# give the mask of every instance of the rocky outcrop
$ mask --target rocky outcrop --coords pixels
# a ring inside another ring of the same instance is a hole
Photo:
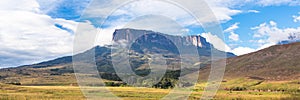
[[[159,38],[159,35],[164,37],[168,39],[176,45],[178,46],[182,45],[183,46],[194,46],[202,48],[210,48],[211,46],[211,44],[207,42],[205,38],[201,37],[200,35],[184,36],[177,36],[162,34],[164,33],[155,32],[147,30],[143,30],[127,29],[119,29],[115,31],[113,37],[113,41],[117,41],[124,40],[131,42],[136,42],[134,41],[141,40],[146,41],[151,38],[151,39],[158,40],[162,40],[162,38]],[[144,38],[141,38],[142,37]]]
[[[213,53],[221,56],[226,52],[215,49],[211,44],[207,42],[205,38],[201,37],[200,35],[182,36],[169,35],[161,33],[148,30],[125,29],[119,29],[114,32],[113,37],[113,41],[117,43],[115,44],[120,44],[124,42],[125,42],[127,46],[131,46],[131,50],[133,50],[140,53],[148,52],[152,52],[164,54],[171,53],[179,54],[179,50],[181,50],[181,54],[190,54],[193,52],[190,50],[197,50],[198,54],[201,56],[211,56],[212,52]],[[232,53],[226,53],[227,57],[233,57],[236,56]]]

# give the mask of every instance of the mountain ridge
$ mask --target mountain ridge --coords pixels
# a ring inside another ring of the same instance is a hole
[[[174,38],[179,39],[180,39],[180,42],[185,45],[193,45],[199,47],[205,47],[210,48],[211,46],[211,44],[206,41],[206,39],[199,35],[194,35],[182,36],[170,35],[158,32],[156,32],[149,30],[144,30],[134,29],[127,28],[123,29],[116,29],[116,30],[113,34],[113,41],[126,40],[132,41],[133,38],[136,38],[143,35],[154,33],[160,35],[164,35],[164,36],[169,38],[170,39]],[[177,41],[173,41],[173,42],[177,42],[178,40]],[[143,32],[138,32],[141,31]],[[145,38],[147,38],[146,36]]]
[[[300,64],[299,60],[300,54],[298,51],[300,50],[300,42],[296,42],[296,43],[285,44],[281,45],[275,45],[258,51],[243,55],[231,58],[228,58],[226,64],[227,62],[224,78],[227,79],[241,78],[241,77],[259,80],[276,81],[287,81],[300,80]],[[205,79],[209,74],[210,67],[207,67],[202,70],[200,75],[202,75],[201,80]]]
[[[218,55],[219,54],[225,53],[227,57],[232,57],[236,56],[235,54],[228,52],[221,51],[216,49],[213,45],[208,42],[207,42],[205,38],[199,35],[178,36],[165,34],[159,32],[155,32],[150,30],[140,30],[127,28],[125,29],[117,29],[113,34],[113,41],[118,42],[118,40],[120,45],[124,41],[128,44],[132,44],[132,48],[134,48],[134,50],[139,49],[151,48],[150,51],[155,47],[159,49],[162,49],[173,52],[178,54],[178,50],[176,49],[179,49],[183,51],[189,51],[185,48],[193,49],[193,48],[197,49],[199,56],[211,56],[212,52]],[[181,52],[184,53],[191,53],[189,52]],[[136,51],[142,53],[141,50],[140,51]]]
[[[299,72],[300,64],[297,59],[300,57],[300,53],[297,52],[300,48],[300,43],[293,43],[291,44],[281,45],[277,45],[252,53],[236,57],[227,58],[227,65],[225,73],[225,79],[244,77],[257,78],[255,79],[272,80],[276,81],[289,80],[298,80],[300,75]],[[72,65],[72,56],[64,57],[36,64],[13,68],[0,69],[0,82],[5,83],[13,81],[13,82],[18,81],[25,85],[36,84],[72,84],[76,83],[76,79],[74,75],[74,71]],[[103,47],[97,46],[87,52],[91,52],[95,51],[97,70],[98,68],[100,75],[106,77],[103,79],[112,80],[119,80],[116,74],[113,69],[111,59],[111,47]],[[131,62],[133,69],[141,74],[143,74],[148,71],[148,56],[146,52],[145,54],[132,51],[131,55],[134,58],[131,58]],[[175,53],[171,53],[163,56],[168,58],[168,66],[175,74],[169,74],[171,75],[175,75],[180,68],[178,61],[180,61],[178,57]],[[209,64],[210,56],[201,56],[201,59],[207,59],[207,62],[201,62],[200,66],[204,66]],[[201,67],[202,74],[209,74],[209,67]],[[182,73],[186,74],[191,73],[192,70],[183,69],[184,71]],[[163,48],[157,50],[160,51],[165,48]],[[65,78],[71,79],[66,81]],[[206,75],[200,75],[203,76],[208,76]]]
[[[154,35],[161,35],[168,37],[174,40],[176,39],[180,39],[179,43],[177,44],[181,43],[181,45],[192,46],[196,46],[194,47],[200,48],[199,51],[200,56],[210,56],[210,52],[213,47],[210,43],[207,42],[205,38],[201,37],[200,35],[182,36],[175,36],[164,34],[159,32],[155,32],[150,30],[139,30],[127,28],[125,29],[116,29],[116,31],[114,33],[113,38],[112,40],[116,42],[117,41],[122,40],[121,37],[122,38],[127,37],[129,36],[119,36],[118,40],[117,38],[116,40],[116,34],[129,34],[127,33],[121,31],[140,31],[137,33],[132,34],[134,35],[137,40],[141,40],[142,39],[136,38],[137,36],[142,36],[145,35],[145,37],[147,36],[145,33],[147,33],[149,35],[153,35],[152,33],[154,33]],[[38,67],[45,67],[53,65],[57,65],[61,64],[70,63],[72,62],[72,56],[66,56],[64,57],[60,57],[52,60],[44,61],[43,62],[29,65],[18,66],[20,67],[24,67],[28,66],[40,68]],[[105,46],[98,46],[94,47],[91,49],[89,50],[93,50],[94,48],[96,56],[99,56],[101,52],[108,52],[111,46],[112,45],[109,45]],[[227,53],[227,56],[229,57],[233,57],[236,56],[232,53]],[[186,39],[188,39],[186,43],[184,44],[182,41]],[[215,50],[217,53],[221,53],[223,51]],[[175,47],[171,47],[171,49],[178,49]],[[170,50],[168,51],[174,51],[172,50],[168,49]],[[176,51],[174,52],[178,53],[178,51]],[[198,46],[201,44],[201,47]],[[140,33],[144,33],[143,35]],[[141,34],[139,35],[135,35],[137,34]],[[171,42],[173,41],[169,41],[167,42]],[[127,39],[123,39],[124,40],[126,40]],[[128,33],[130,34],[132,33]],[[158,37],[157,39],[159,39]],[[182,37],[184,38],[181,38]],[[201,41],[198,41],[199,40]],[[102,49],[99,49],[100,48]],[[203,48],[205,49],[202,49]],[[202,52],[204,53],[201,53]]]

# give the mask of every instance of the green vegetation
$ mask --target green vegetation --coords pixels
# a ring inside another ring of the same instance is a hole
[[[104,82],[105,84],[105,86],[110,87],[122,87],[129,86],[125,83],[121,82]]]

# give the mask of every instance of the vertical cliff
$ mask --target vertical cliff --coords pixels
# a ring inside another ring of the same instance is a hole
[[[211,45],[211,44],[207,42],[205,38],[204,38],[199,35],[183,36],[179,36],[169,35],[161,33],[148,30],[125,29],[119,29],[114,32],[113,37],[113,41],[118,43],[119,42],[124,42],[124,40],[127,44],[131,44],[131,49],[141,53],[145,52],[166,53],[172,53],[179,54],[178,50],[179,48],[183,49],[190,48],[194,48],[198,50],[199,55],[204,56],[211,56],[212,49],[215,54],[221,54],[225,52],[217,50]],[[232,53],[226,53],[227,57],[231,57],[236,56]],[[190,53],[189,50],[184,50],[186,51],[181,53]]]
[[[118,41],[122,40],[131,41],[135,41],[143,39],[145,41],[146,41],[152,37],[159,36],[157,35],[164,36],[162,37],[160,37],[152,38],[154,42],[154,40],[162,40],[163,37],[165,37],[167,39],[171,40],[174,44],[188,46],[194,46],[202,48],[210,48],[211,46],[211,44],[207,42],[205,38],[201,37],[200,35],[184,36],[174,36],[161,33],[157,32],[155,32],[147,30],[143,30],[127,29],[119,29],[115,31],[113,35],[113,41]],[[144,38],[141,38],[142,37]],[[162,43],[163,45],[163,42]]]

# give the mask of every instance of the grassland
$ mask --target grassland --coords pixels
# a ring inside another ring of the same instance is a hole
[[[223,100],[255,100],[259,99],[268,100],[300,100],[300,92],[299,90],[300,86],[297,81],[283,82],[267,82],[258,80],[244,79],[235,79],[228,81],[224,81],[221,86],[214,99]],[[81,92],[79,87],[75,86],[19,86],[3,84],[0,84],[0,100],[83,100],[87,98]],[[156,100],[160,99],[169,93],[171,89],[163,89],[145,88],[123,87],[108,87],[107,89],[111,91],[115,95],[125,100]],[[206,83],[197,84],[192,94],[189,99],[191,100],[200,99],[203,93],[204,88]],[[98,94],[97,90],[105,89],[98,87],[90,87],[91,91],[90,93],[94,93],[97,95],[105,95],[103,94]],[[237,87],[241,88],[241,90],[233,90]]]

